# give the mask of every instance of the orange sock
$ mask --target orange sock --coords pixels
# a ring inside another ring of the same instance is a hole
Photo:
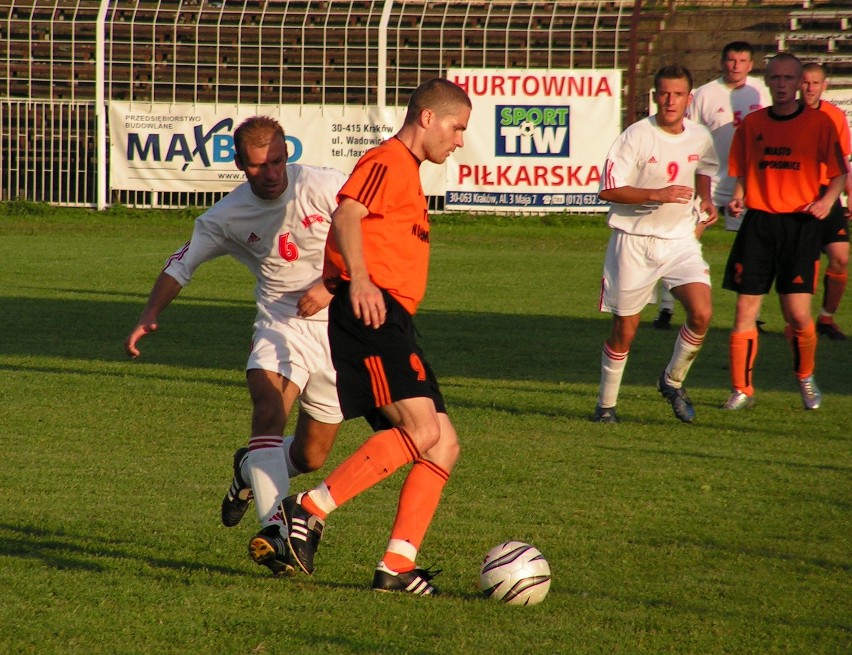
[[[304,509],[323,520],[327,519],[327,512],[323,511],[310,497],[309,493],[303,494],[300,502]]]
[[[387,550],[383,558],[385,565],[392,570],[399,572],[406,572],[414,568],[416,555],[424,538],[439,503],[442,491],[450,474],[434,463],[424,460],[417,460],[406,478],[401,490],[396,516]]]
[[[729,357],[732,388],[743,392],[750,397],[755,393],[752,379],[752,372],[758,349],[758,330],[749,331],[731,334],[729,342]]]
[[[813,374],[815,366],[815,355],[817,343],[817,337],[815,325],[812,320],[804,330],[793,330],[793,338],[791,341],[794,359],[794,366],[796,377],[801,380]]]
[[[394,428],[375,434],[326,477],[325,484],[331,497],[338,507],[355,496],[389,476],[399,468],[419,458],[419,452],[409,434],[401,428]]]
[[[824,286],[824,294],[822,310],[825,314],[832,315],[836,312],[838,308],[847,284],[848,273],[839,274],[832,271],[826,270],[823,280]]]

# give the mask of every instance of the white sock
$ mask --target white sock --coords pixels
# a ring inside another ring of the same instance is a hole
[[[666,368],[666,375],[670,383],[676,388],[681,387],[694,360],[702,346],[705,337],[694,334],[684,323],[679,332],[675,344],[671,360]]]
[[[660,292],[660,296],[659,307],[673,313],[674,305],[674,298],[670,291],[665,286],[661,285]]]
[[[606,408],[616,406],[621,383],[624,371],[626,367],[629,351],[624,353],[616,353],[611,350],[605,342],[602,350],[601,361],[601,376],[598,400],[598,406]]]
[[[290,449],[296,437],[291,435],[285,437],[282,443],[282,446],[286,463],[287,471],[289,478],[291,479],[305,472],[296,467],[291,458]]]
[[[304,471],[296,467],[291,458],[290,449],[295,439],[295,435],[285,436],[281,446],[284,454],[288,476],[291,479],[300,475],[304,474]],[[250,481],[250,471],[247,456],[242,460],[240,472],[244,480]],[[264,439],[269,439],[269,437],[264,437]]]
[[[256,506],[257,516],[263,528],[274,522],[280,522],[280,518],[276,517],[281,500],[289,494],[289,480],[287,460],[283,446],[284,438],[280,436],[260,436],[251,438],[249,446],[249,454],[247,458],[248,478],[251,482]]]
[[[337,505],[332,497],[328,488],[324,482],[308,492],[307,492],[310,498],[321,510],[327,514],[329,514],[337,509]]]

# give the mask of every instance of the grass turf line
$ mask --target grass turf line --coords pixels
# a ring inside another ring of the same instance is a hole
[[[126,361],[120,348],[165,257],[189,237],[192,213],[36,209],[0,212],[0,292],[5,324],[0,331],[0,413],[5,445],[0,485],[0,652],[19,653],[641,653],[838,653],[850,651],[849,525],[850,459],[848,425],[852,410],[849,345],[821,340],[816,371],[826,402],[818,412],[802,411],[775,298],[769,298],[763,314],[771,334],[762,337],[756,370],[758,406],[745,414],[717,410],[727,394],[727,339],[734,297],[719,284],[731,234],[713,229],[704,244],[715,282],[713,328],[687,382],[699,415],[694,425],[681,425],[653,388],[676,334],[651,330],[649,306],[628,365],[619,406],[623,424],[603,427],[589,422],[598,382],[600,349],[610,321],[595,308],[607,231],[601,219],[435,217],[430,288],[416,321],[462,440],[463,453],[421,552],[421,562],[445,569],[436,582],[446,594],[433,600],[371,593],[372,570],[385,545],[401,474],[334,514],[317,557],[317,575],[276,581],[246,558],[246,544],[256,529],[252,513],[234,530],[218,525],[218,505],[229,481],[231,453],[246,440],[250,408],[242,374],[253,321],[252,277],[227,259],[207,264],[162,318],[160,332],[145,339],[141,362]],[[479,599],[476,584],[479,561],[493,545],[508,538],[530,541],[542,550],[553,568],[553,586],[543,605],[511,609]],[[369,432],[357,421],[345,425],[328,467],[349,454]],[[294,490],[317,483],[321,472],[294,480]],[[836,320],[852,325],[846,298]]]

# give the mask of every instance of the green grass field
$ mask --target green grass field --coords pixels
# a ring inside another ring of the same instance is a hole
[[[207,264],[162,318],[160,331],[143,342],[143,358],[127,361],[121,347],[165,258],[190,236],[192,212],[58,210],[15,203],[0,207],[0,422],[3,450],[0,490],[0,654],[495,654],[620,653],[629,654],[852,653],[851,517],[852,342],[820,341],[816,374],[826,400],[816,413],[802,410],[776,300],[771,297],[763,313],[770,333],[761,338],[756,374],[758,406],[745,413],[718,410],[728,393],[727,347],[734,297],[720,286],[731,235],[714,228],[704,239],[716,286],[713,328],[687,382],[699,416],[692,426],[679,423],[654,388],[676,335],[651,329],[652,305],[633,347],[619,402],[621,425],[591,424],[599,374],[600,350],[610,319],[595,310],[607,231],[601,218],[436,218],[431,283],[417,323],[462,440],[463,454],[421,552],[420,563],[440,566],[438,599],[378,594],[369,589],[373,568],[384,549],[402,476],[398,474],[341,509],[329,521],[314,576],[275,580],[246,557],[246,544],[257,528],[252,511],[236,529],[219,524],[219,504],[229,482],[231,453],[247,439],[250,406],[242,375],[254,318],[251,277],[228,259]],[[544,604],[525,608],[501,606],[478,596],[479,561],[493,545],[508,539],[528,540],[542,550],[552,566],[553,584]],[[329,465],[347,456],[370,432],[364,422],[345,424]],[[846,297],[837,321],[852,332],[852,297]],[[295,491],[320,481],[317,473],[294,480]]]

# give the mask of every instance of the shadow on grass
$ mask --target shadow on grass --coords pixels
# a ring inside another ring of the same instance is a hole
[[[850,467],[838,464],[832,464],[784,460],[777,457],[773,459],[767,458],[758,458],[746,455],[741,452],[731,455],[697,451],[688,451],[683,449],[673,450],[652,449],[629,446],[597,445],[598,449],[620,454],[627,453],[641,453],[650,455],[654,457],[669,457],[686,458],[710,461],[734,462],[738,464],[747,463],[757,463],[765,466],[791,468],[817,472],[828,471],[847,474],[852,473]],[[849,507],[844,505],[841,509],[848,512]]]
[[[0,354],[105,361],[130,361],[123,351],[123,342],[136,323],[144,303],[102,300],[46,299],[40,298],[0,297],[0,303],[7,317],[3,331],[0,335]],[[250,348],[255,311],[254,304],[249,302],[241,305],[178,300],[162,314],[158,331],[145,337],[140,343],[141,362],[182,367],[209,368],[243,368]]]
[[[607,315],[593,318],[542,315],[425,311],[416,317],[425,351],[439,378],[457,377],[482,379],[484,385],[507,381],[598,385],[601,347],[611,325]],[[123,342],[141,312],[142,303],[96,299],[54,299],[0,296],[5,325],[0,337],[0,355],[46,357],[130,363],[123,351]],[[251,344],[254,303],[223,303],[210,300],[180,298],[162,314],[159,330],[142,340],[140,362],[187,368],[239,370],[243,368]],[[656,331],[645,321],[634,343],[623,384],[651,385],[668,362],[677,331]],[[782,334],[762,335],[755,373],[758,389],[796,391],[792,379],[792,354]],[[689,386],[728,389],[728,327],[714,327],[710,333],[690,375]],[[817,378],[826,393],[852,393],[852,376],[848,375],[851,354],[847,343],[822,341],[818,350]]]
[[[762,547],[751,547],[744,544],[730,544],[718,539],[706,538],[701,539],[685,537],[674,539],[649,538],[635,540],[635,544],[646,546],[654,549],[675,547],[693,549],[710,553],[720,553],[727,557],[740,559],[745,555],[750,561],[773,560],[798,567],[809,566],[833,573],[849,573],[852,569],[852,565],[847,562],[817,557],[803,557],[801,553],[791,552],[785,552],[777,549]]]
[[[450,376],[481,378],[490,387],[502,380],[526,380],[551,383],[577,383],[597,385],[599,381],[601,348],[610,328],[609,314],[593,319],[571,317],[515,315],[484,313],[423,312],[416,317],[426,352],[439,378]],[[641,325],[632,347],[623,383],[654,386],[658,374],[668,364],[678,330],[660,331],[652,328],[648,320]],[[793,380],[791,349],[782,334],[771,333],[761,336],[755,374],[759,390],[798,391]],[[721,389],[726,395],[729,387],[728,356],[729,327],[712,327],[690,373],[689,386]],[[852,350],[843,342],[822,341],[818,350],[817,378],[826,392],[852,394],[852,378],[847,373],[852,362]]]
[[[145,548],[138,543],[119,539],[104,540],[102,536],[86,538],[59,530],[48,530],[37,527],[0,523],[0,555],[22,559],[36,560],[52,568],[97,572],[103,572],[114,568],[100,562],[107,560],[134,560],[157,569],[166,569],[178,572],[188,571],[209,572],[228,576],[245,575],[245,570],[191,560],[184,561],[147,556],[139,551]]]
[[[148,546],[135,542],[109,537],[105,540],[103,535],[86,538],[80,535],[59,530],[49,530],[38,527],[0,523],[0,556],[37,561],[53,569],[100,573],[115,569],[107,561],[134,561],[150,567],[154,570],[167,570],[182,574],[197,573],[228,576],[273,578],[261,567],[250,573],[243,569],[194,560],[166,559],[143,554]],[[300,575],[280,577],[282,582],[304,590],[334,589],[375,593],[368,584],[344,583]],[[443,597],[464,600],[484,600],[479,593],[452,593],[444,592]]]

